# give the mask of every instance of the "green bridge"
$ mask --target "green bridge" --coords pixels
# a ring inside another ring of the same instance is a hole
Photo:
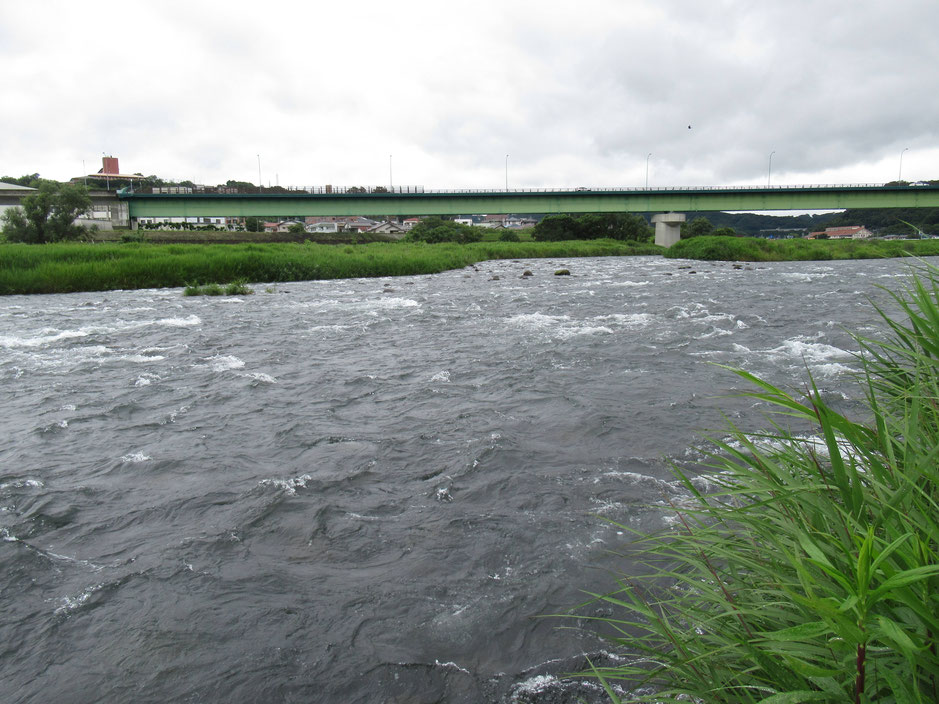
[[[258,216],[263,217],[345,216],[360,215],[389,216],[613,212],[664,213],[652,219],[656,224],[656,241],[667,246],[673,237],[677,242],[677,230],[685,212],[801,210],[830,210],[854,208],[902,208],[939,207],[939,185],[876,185],[845,185],[749,187],[548,189],[533,190],[425,191],[421,188],[373,189],[319,189],[315,192],[293,191],[286,193],[139,193],[123,190],[117,195],[127,205],[132,224],[140,217]]]

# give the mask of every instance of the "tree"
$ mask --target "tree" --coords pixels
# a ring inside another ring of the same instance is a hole
[[[260,218],[251,216],[245,218],[245,225],[246,231],[251,232],[262,232],[262,223]]]
[[[481,241],[483,235],[478,228],[444,219],[437,216],[424,219],[407,234],[405,240],[410,241],[420,241],[428,243],[455,242],[462,244]]]
[[[681,227],[681,239],[685,239],[695,237],[711,235],[714,228],[707,218],[703,216],[699,216],[692,221],[684,223]]]
[[[632,240],[642,242],[651,241],[655,233],[643,216],[632,213],[608,213],[603,216],[606,224],[605,236],[618,240]]]
[[[536,224],[532,232],[533,239],[537,241],[556,241],[578,239],[577,233],[578,229],[575,219],[570,214],[559,214],[557,215],[548,215]]]
[[[231,188],[237,188],[246,192],[257,190],[257,186],[250,182],[228,179],[224,185]]]
[[[649,241],[654,233],[642,216],[628,213],[586,213],[575,217],[568,214],[549,215],[542,219],[533,229],[533,238],[538,241],[581,240],[604,238],[624,240]]]
[[[27,187],[31,187],[41,179],[38,173],[35,173],[30,175],[26,175],[19,177],[4,176],[0,177],[0,182],[8,183]]]
[[[288,226],[288,232],[292,234],[302,234],[306,232],[306,231],[303,225],[299,223],[294,223]]]
[[[74,222],[77,217],[91,208],[92,202],[85,187],[80,185],[68,184],[60,184],[50,181],[41,181],[36,192],[22,198],[21,207],[8,209],[2,214],[3,234],[8,240],[29,243],[42,243],[77,238],[87,233],[87,228]]]

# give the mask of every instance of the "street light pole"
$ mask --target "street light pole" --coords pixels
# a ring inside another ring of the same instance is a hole
[[[647,156],[646,165],[645,186],[646,190],[648,188],[649,176],[649,161],[652,155],[650,152]]]
[[[905,151],[909,150],[909,147],[902,149],[900,155],[898,181],[902,181],[902,167],[903,155]]]
[[[261,165],[260,156],[258,153],[257,158],[258,162],[259,178],[259,193],[263,192],[262,191],[262,186]]]
[[[768,176],[767,183],[768,188],[771,184],[772,158],[776,151],[772,151],[769,156]]]
[[[506,154],[505,159],[505,190],[508,191],[508,162],[509,156],[510,155]]]
[[[393,155],[389,154],[389,180],[390,190],[393,191],[393,178],[392,163],[392,159]]]

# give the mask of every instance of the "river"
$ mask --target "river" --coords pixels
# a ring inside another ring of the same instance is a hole
[[[737,265],[641,257],[490,262],[433,276],[255,285],[254,296],[188,299],[175,289],[0,298],[0,374],[4,414],[0,447],[0,700],[7,703],[88,702],[548,702],[603,701],[599,688],[560,676],[607,649],[587,625],[547,618],[614,584],[612,571],[632,568],[609,555],[627,540],[608,519],[648,531],[669,523],[668,499],[682,493],[669,471],[670,462],[694,466],[704,431],[722,432],[724,416],[746,425],[760,422],[750,400],[722,397],[745,387],[719,364],[744,367],[782,385],[801,386],[808,367],[825,393],[851,406],[854,341],[844,328],[869,334],[879,328],[868,298],[904,282],[909,265],[898,260]]]

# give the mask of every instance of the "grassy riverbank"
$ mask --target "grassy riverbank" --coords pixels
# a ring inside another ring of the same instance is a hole
[[[711,492],[700,493],[700,479],[676,470],[688,497],[676,504],[674,529],[652,536],[621,528],[636,537],[628,551],[649,570],[644,575],[623,577],[618,591],[597,597],[614,614],[602,619],[624,658],[622,664],[597,670],[615,701],[619,700],[611,685],[620,682],[634,694],[640,683],[648,687],[627,701],[789,704],[797,702],[890,702],[923,704],[939,700],[939,358],[939,269],[929,268],[893,299],[895,313],[883,314],[887,339],[855,338],[862,352],[859,394],[868,398],[862,423],[840,414],[810,380],[803,395],[793,395],[741,371],[736,372],[757,389],[749,396],[778,411],[768,432],[753,434],[731,427],[729,440],[714,443],[707,477]],[[809,433],[786,430],[792,420],[813,427]]]
[[[468,244],[375,243],[355,246],[336,246],[317,244],[162,245],[133,243],[123,244],[62,244],[30,245],[8,244],[0,246],[0,295],[170,287],[179,287],[191,284],[227,284],[235,281],[266,282],[429,274],[462,268],[484,260],[538,258],[561,258],[658,254],[663,250],[656,246],[609,240],[546,242],[483,242]]]
[[[887,258],[906,256],[939,256],[939,240],[809,240],[805,239],[771,240],[760,238],[743,238],[723,236],[707,236],[682,240],[667,250],[664,255],[669,258],[683,258],[703,260],[740,261],[789,261]]]

